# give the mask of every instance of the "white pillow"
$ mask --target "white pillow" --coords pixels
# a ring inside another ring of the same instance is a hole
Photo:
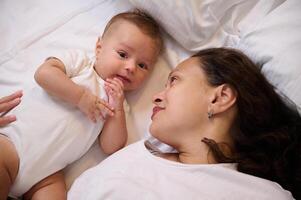
[[[177,42],[191,54],[199,50],[210,47],[228,46],[241,49],[255,61],[263,66],[262,71],[276,88],[292,99],[298,105],[301,113],[301,96],[299,93],[301,90],[301,55],[301,0],[255,0],[251,1],[245,0],[230,0],[226,1],[220,0],[166,0],[162,1],[156,0],[129,0],[137,8],[144,10],[154,17],[173,38]],[[172,66],[176,66],[174,62]]]
[[[215,47],[236,44],[239,40],[239,36],[241,29],[249,29],[253,26],[264,16],[278,5],[282,3],[285,0],[263,0],[259,1],[239,0],[184,0],[166,0],[162,1],[158,0],[130,0],[133,5],[138,8],[144,10],[154,17],[174,39],[178,42],[187,50],[195,52],[202,49],[210,47]]]
[[[296,103],[299,107],[299,112],[301,113],[301,66],[301,2],[300,0],[288,0],[270,13],[262,20],[258,24],[255,30],[243,34],[240,42],[237,47],[243,51],[256,62],[262,65],[262,71],[274,86]]]

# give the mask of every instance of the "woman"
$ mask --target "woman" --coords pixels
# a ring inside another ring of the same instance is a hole
[[[0,127],[4,126],[15,121],[16,121],[16,116],[12,115],[7,115],[8,112],[12,109],[16,107],[21,102],[21,98],[23,94],[21,90],[19,91],[17,91],[7,96],[1,97],[0,100]]]
[[[216,48],[201,51],[180,64],[171,72],[165,89],[154,97],[154,106],[150,131],[154,137],[176,149],[177,153],[162,153],[152,151],[150,145],[142,141],[131,145],[116,153],[97,166],[84,173],[74,184],[68,194],[68,199],[217,199],[293,199],[290,190],[296,199],[300,198],[300,150],[300,141],[299,137],[301,124],[300,116],[293,108],[283,101],[253,63],[243,54],[234,50],[222,48]]]

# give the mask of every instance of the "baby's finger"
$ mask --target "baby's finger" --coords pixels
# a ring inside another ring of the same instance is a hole
[[[104,121],[105,119],[105,117],[102,113],[100,109],[99,111],[98,107],[96,110],[95,108],[95,114],[96,118],[100,118],[100,120]]]
[[[113,95],[113,91],[111,87],[107,85],[104,86],[104,87],[107,94],[108,95]]]
[[[104,87],[106,93],[109,93],[110,87],[105,84]]]
[[[102,121],[105,121],[106,117],[107,116],[104,116],[100,111],[99,116]]]
[[[99,113],[100,112],[104,119],[108,117],[106,116],[113,116],[114,114],[114,112],[110,109],[108,109],[105,105],[101,104],[98,106]]]
[[[96,118],[92,115],[89,117],[92,122],[96,123]]]
[[[116,78],[112,79],[107,79],[107,82],[112,84],[116,86],[118,88],[123,91],[124,86],[122,81],[120,79]]]
[[[111,79],[107,79],[106,81],[111,83],[114,84],[115,84],[121,87],[122,88],[123,88],[123,84],[124,85],[122,81],[118,78],[114,77],[116,78]]]
[[[124,89],[124,85],[122,81],[120,79],[116,78],[113,79],[118,83],[118,84],[122,90]]]
[[[95,123],[96,121],[95,115],[94,111],[88,111],[90,112],[86,113],[86,115],[91,121]]]
[[[113,116],[114,114],[115,113],[111,110],[106,108],[106,107],[102,107],[104,108],[100,110],[100,111],[104,117],[105,118],[108,116]]]
[[[110,82],[108,82],[104,85],[109,87],[115,92],[119,92],[119,94],[122,90],[118,84]]]
[[[96,104],[97,108],[101,110],[103,108],[105,108],[111,111],[115,110],[114,109],[110,104],[109,106],[109,103],[101,99],[98,99]]]

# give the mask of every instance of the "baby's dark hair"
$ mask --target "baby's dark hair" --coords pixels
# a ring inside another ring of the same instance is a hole
[[[135,25],[145,34],[152,38],[156,43],[156,47],[158,48],[159,52],[162,51],[163,47],[163,41],[161,31],[161,29],[159,25],[151,16],[144,12],[138,9],[134,9],[133,11],[123,12],[113,16],[107,24],[104,30],[103,35],[104,36],[109,29],[111,25],[117,21],[121,20],[125,20]]]
[[[287,98],[283,95],[279,95],[261,72],[259,67],[254,64],[248,57],[241,52],[237,50],[225,48],[213,48],[200,51],[193,56],[199,58],[201,69],[205,72],[209,85],[216,86],[223,84],[228,84],[237,91],[237,116],[235,122],[235,131],[231,132],[231,136],[234,144],[233,148],[235,153],[231,158],[225,156],[221,151],[218,144],[211,140],[203,140],[209,147],[218,162],[235,162],[239,171],[267,179],[277,182],[284,188],[291,191],[296,199],[301,199],[301,147],[300,143],[301,125],[301,118],[294,104]]]

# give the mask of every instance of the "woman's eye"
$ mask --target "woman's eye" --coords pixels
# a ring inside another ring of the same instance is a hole
[[[121,58],[127,58],[127,54],[124,52],[119,51],[118,53]]]
[[[173,86],[175,83],[177,79],[177,77],[175,76],[173,76],[169,78],[168,84],[169,86]]]
[[[174,76],[173,75],[170,79],[170,83],[172,83],[176,81],[178,79]]]
[[[147,69],[147,65],[142,63],[141,63],[137,65],[139,66],[139,67],[143,69]]]

